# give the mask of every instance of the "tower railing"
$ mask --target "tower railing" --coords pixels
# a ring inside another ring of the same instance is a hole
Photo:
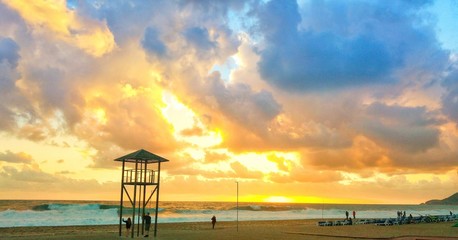
[[[128,170],[124,170],[124,183],[127,184],[153,184],[157,183],[156,179],[156,175],[154,170],[144,170],[126,169]]]

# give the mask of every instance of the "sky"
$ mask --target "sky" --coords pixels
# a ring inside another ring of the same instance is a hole
[[[419,204],[431,199],[441,199],[458,192],[458,2],[453,0],[428,1],[236,0],[229,1],[195,0],[122,1],[0,0],[0,199],[17,199],[119,200],[122,165],[114,159],[142,148],[170,160],[161,166],[160,199],[168,201],[236,201],[236,181],[239,186],[239,200],[249,202],[275,202]]]

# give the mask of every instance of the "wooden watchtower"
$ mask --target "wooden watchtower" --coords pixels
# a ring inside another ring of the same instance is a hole
[[[152,197],[156,194],[155,204],[154,227],[154,236],[156,236],[157,230],[158,207],[159,201],[160,174],[161,164],[163,162],[168,162],[168,160],[142,149],[114,160],[122,162],[121,190],[119,216],[119,236],[122,236],[123,215],[123,211],[126,211],[132,222],[131,231],[131,236],[133,239],[135,232],[138,237],[141,231],[142,235],[144,228],[142,218],[145,214],[145,209],[150,201],[155,199]],[[126,195],[131,205],[131,209],[123,209],[124,196]]]

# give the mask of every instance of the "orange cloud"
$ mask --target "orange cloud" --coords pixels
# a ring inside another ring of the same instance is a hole
[[[65,0],[57,0],[49,1],[45,0],[29,1],[20,1],[6,1],[5,3],[20,13],[23,18],[35,29],[33,30],[40,32],[43,28],[48,30],[58,38],[76,46],[82,49],[88,53],[95,56],[101,56],[109,52],[114,48],[115,44],[113,35],[105,24],[96,20],[80,18],[74,11],[67,9]]]

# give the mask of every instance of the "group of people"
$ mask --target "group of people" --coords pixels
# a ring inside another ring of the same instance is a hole
[[[347,211],[345,212],[346,218],[346,222],[347,220],[349,225],[353,225],[353,221],[356,217],[356,211],[354,211],[352,212],[353,220],[352,219],[349,215],[349,212]]]
[[[403,211],[397,211],[397,218],[399,219],[407,217],[406,216],[406,212],[405,211],[401,212]]]
[[[142,217],[145,224],[144,227],[145,233],[144,237],[148,237],[151,224],[151,217],[149,213],[148,213]],[[122,218],[122,221],[126,223],[126,234],[127,238],[129,236],[132,224],[132,221],[130,217],[125,220],[126,219]],[[213,216],[211,219],[213,229],[215,228],[216,220],[216,216]]]
[[[143,216],[145,234],[144,237],[148,237],[149,236],[149,232],[151,224],[151,217],[149,213],[149,211],[147,214]],[[130,233],[130,230],[132,225],[132,221],[130,217],[126,219],[128,220],[124,220],[124,218],[122,218],[122,221],[126,223],[126,236],[128,237]]]
[[[349,213],[347,210],[345,213],[346,217],[346,220],[352,219],[349,217]],[[356,217],[356,211],[353,211],[352,214],[354,220]]]

